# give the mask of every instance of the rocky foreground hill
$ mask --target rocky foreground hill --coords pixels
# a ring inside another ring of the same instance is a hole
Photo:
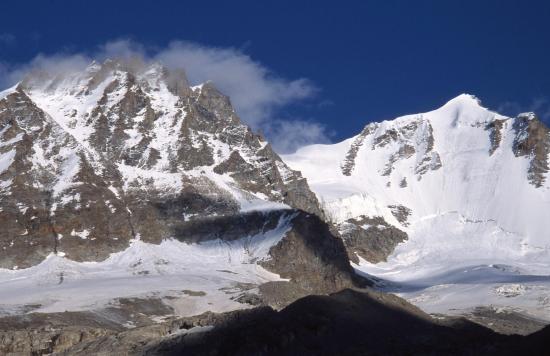
[[[394,355],[417,354],[440,355],[543,355],[547,353],[549,327],[527,336],[503,335],[462,318],[433,318],[396,296],[373,291],[346,289],[328,296],[311,295],[299,300],[279,311],[267,307],[217,314],[210,312],[189,318],[176,318],[160,323],[135,328],[129,330],[112,323],[82,314],[72,315],[72,319],[55,315],[46,321],[44,316],[25,321],[10,319],[0,320],[0,328],[21,328],[27,323],[26,329],[0,332],[0,352],[5,354],[106,355],[251,355]],[[62,325],[59,320],[72,321],[72,325]]]

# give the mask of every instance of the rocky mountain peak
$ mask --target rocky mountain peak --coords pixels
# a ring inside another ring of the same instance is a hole
[[[0,101],[0,218],[5,228],[0,233],[0,254],[6,255],[1,260],[4,267],[33,265],[52,252],[60,252],[75,260],[97,260],[126,247],[131,239],[158,242],[164,239],[185,236],[186,224],[220,215],[238,215],[249,211],[297,208],[322,216],[317,200],[300,174],[288,168],[270,146],[239,119],[228,97],[219,92],[211,82],[190,88],[183,70],[170,69],[159,63],[147,63],[137,60],[107,60],[102,63],[93,63],[82,70],[52,71],[42,70],[31,73],[16,87],[2,94]]]

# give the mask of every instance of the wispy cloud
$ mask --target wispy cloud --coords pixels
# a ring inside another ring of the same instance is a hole
[[[224,93],[229,96],[240,117],[255,130],[263,131],[275,148],[281,152],[288,152],[302,145],[318,142],[327,142],[329,138],[325,127],[317,122],[300,120],[294,121],[277,119],[280,110],[292,104],[303,102],[314,97],[319,90],[311,81],[305,78],[289,79],[279,76],[261,63],[253,59],[241,49],[230,47],[213,47],[185,41],[174,41],[164,48],[149,48],[137,42],[125,39],[120,39],[103,44],[93,51],[82,53],[59,53],[51,55],[39,54],[30,63],[11,65],[0,65],[0,78],[4,78],[3,86],[16,83],[28,72],[37,69],[44,69],[51,72],[63,72],[83,69],[93,60],[103,60],[107,58],[132,58],[137,57],[146,62],[158,61],[171,68],[180,68],[184,69],[192,86],[210,80]]]
[[[200,83],[211,79],[219,89],[230,96],[233,103],[242,117],[253,127],[257,127],[271,119],[275,110],[289,104],[311,97],[316,93],[317,89],[309,80],[302,78],[290,80],[277,76],[264,66],[239,50],[232,48],[223,48],[209,47],[187,42],[173,42],[165,49],[160,52],[154,57],[170,67],[185,67],[190,83]]]
[[[550,100],[546,97],[536,97],[526,104],[515,101],[508,101],[503,103],[498,106],[497,111],[504,114],[511,116],[515,116],[520,113],[527,112],[534,112],[542,120],[550,124]]]
[[[298,120],[274,120],[266,129],[266,135],[272,139],[275,150],[281,153],[290,153],[294,152],[300,147],[314,143],[330,143],[330,138],[335,134],[328,130],[326,126],[314,121]]]

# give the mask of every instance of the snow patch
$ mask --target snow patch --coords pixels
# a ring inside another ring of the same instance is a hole
[[[89,237],[90,233],[90,231],[86,229],[85,229],[81,231],[77,231],[74,229],[73,229],[70,234],[72,236],[77,236],[81,238],[82,239],[86,239]]]
[[[15,149],[13,149],[4,153],[0,153],[0,174],[7,170],[12,164],[13,164],[16,152]]]

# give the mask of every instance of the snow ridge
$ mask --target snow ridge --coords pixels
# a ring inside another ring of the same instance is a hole
[[[352,218],[379,217],[408,234],[408,239],[398,245],[384,263],[372,264],[363,259],[355,267],[364,272],[401,283],[417,278],[434,276],[430,283],[434,285],[445,282],[435,277],[437,273],[463,267],[500,264],[520,267],[525,274],[546,274],[550,265],[550,219],[550,187],[548,170],[550,139],[549,129],[533,115],[521,115],[516,118],[505,117],[483,107],[478,99],[473,96],[462,94],[434,111],[400,117],[392,120],[368,124],[358,136],[332,145],[314,145],[305,147],[283,158],[290,167],[301,171],[335,223],[346,225]],[[406,217],[396,215],[396,208],[409,213]],[[419,304],[430,309],[428,300]],[[474,284],[479,282],[472,278],[469,283]],[[450,306],[447,302],[438,307]],[[457,290],[450,288],[449,293]]]

